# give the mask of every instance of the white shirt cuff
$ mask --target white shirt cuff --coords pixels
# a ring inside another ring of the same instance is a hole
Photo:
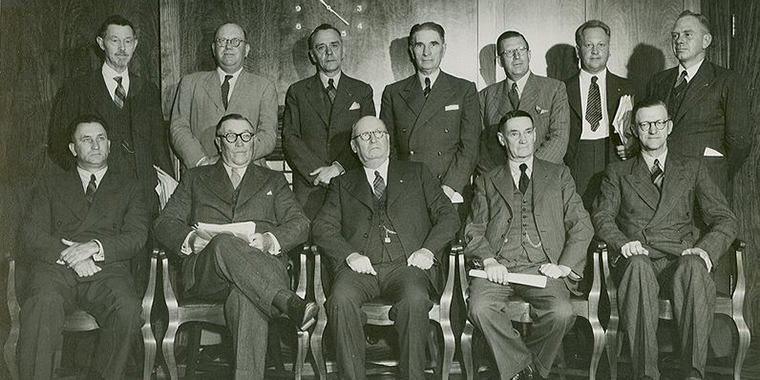
[[[99,240],[95,239],[91,240],[94,241],[98,246],[98,252],[92,256],[93,260],[96,262],[100,262],[105,261],[105,257],[103,248],[102,244]]]
[[[270,254],[275,255],[279,255],[281,250],[281,248],[280,244],[275,236],[270,232],[266,232],[265,235],[267,235],[271,238],[272,242],[272,245],[269,251]]]
[[[192,251],[192,247],[190,244],[190,239],[194,231],[190,231],[185,238],[181,247],[180,253],[184,255],[189,255],[193,253]]]

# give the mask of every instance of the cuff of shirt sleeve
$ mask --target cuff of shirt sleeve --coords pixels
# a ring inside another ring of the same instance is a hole
[[[180,253],[184,255],[188,255],[192,254],[192,248],[190,245],[190,239],[194,231],[190,231],[185,238],[181,247]]]
[[[98,252],[92,256],[93,260],[96,262],[100,262],[105,261],[104,251],[103,248],[102,244],[99,240],[95,239],[91,240],[94,241],[98,246]]]
[[[266,232],[265,235],[267,235],[271,238],[272,244],[270,248],[269,253],[273,255],[279,255],[281,250],[281,248],[280,244],[275,236],[270,232]]]
[[[339,170],[339,174],[342,175],[345,173],[345,170],[343,166],[338,161],[334,161],[333,160],[332,165],[336,166]]]

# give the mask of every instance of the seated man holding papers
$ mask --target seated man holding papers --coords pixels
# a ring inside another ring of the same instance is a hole
[[[498,141],[507,149],[508,162],[485,173],[476,179],[472,209],[465,231],[465,254],[468,258],[482,261],[486,278],[470,278],[469,318],[483,333],[496,359],[501,380],[547,378],[553,362],[559,350],[562,338],[572,326],[575,319],[570,301],[571,292],[577,292],[577,285],[583,272],[587,248],[593,235],[591,223],[567,167],[534,158],[535,131],[531,114],[521,110],[506,113],[499,123]],[[524,343],[520,335],[511,325],[506,304],[513,293],[531,304],[531,316],[534,321],[532,335]],[[510,283],[508,276],[512,273],[547,276],[545,288]]]

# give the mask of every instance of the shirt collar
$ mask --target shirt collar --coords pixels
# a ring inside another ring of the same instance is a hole
[[[516,188],[519,183],[519,179],[521,175],[520,165],[524,163],[527,165],[526,175],[530,178],[532,177],[532,170],[534,161],[534,157],[530,157],[527,161],[523,162],[519,162],[508,160],[508,163],[510,170],[511,175],[516,186]]]
[[[657,156],[653,156],[649,155],[644,151],[642,150],[641,154],[644,160],[649,171],[651,172],[655,159],[659,160],[660,167],[664,172],[666,159],[668,151],[667,152],[667,148],[661,155]]]
[[[222,160],[223,165],[228,176],[229,177],[231,178],[232,170],[233,168],[237,169],[237,171],[241,178],[243,178],[247,170],[247,166],[238,167],[234,167],[229,165],[225,162]]]
[[[687,73],[687,78],[686,76],[687,83],[691,81],[696,75],[699,69],[705,60],[703,58],[701,61],[687,69],[681,64],[679,62],[679,67],[678,65],[679,71],[678,76],[680,77],[681,73],[684,71],[688,72]]]
[[[225,76],[230,75],[232,75],[232,78],[230,80],[230,84],[234,83],[238,78],[240,74],[243,70],[243,67],[231,74],[226,72],[218,66],[216,69],[220,82],[220,83],[224,83]]]
[[[606,68],[600,72],[596,74],[592,74],[582,69],[580,71],[580,76],[581,80],[585,83],[591,83],[591,80],[594,75],[598,78],[598,83],[600,84],[600,88],[602,83],[606,83],[606,78],[607,70]]]
[[[517,89],[518,95],[522,96],[523,90],[524,90],[528,79],[531,74],[532,76],[532,72],[528,71],[523,77],[516,81],[517,85]],[[515,82],[508,78],[507,77],[508,89],[511,90],[512,86]]]
[[[375,175],[375,171],[379,172],[380,175],[383,179],[387,186],[388,183],[388,175],[389,159],[387,158],[379,167],[374,169],[365,167],[363,167],[365,174],[371,189],[373,186]]]
[[[115,89],[118,85],[113,78],[118,77],[122,77],[121,83],[124,88],[127,94],[129,90],[130,78],[128,68],[123,71],[125,72],[119,73],[117,72],[106,63],[104,62],[102,66],[101,72],[105,82],[110,91],[111,87]]]
[[[437,68],[432,74],[428,75],[427,76],[418,71],[417,73],[418,79],[423,89],[425,88],[425,79],[426,77],[430,78],[431,85],[430,83],[431,90],[434,85],[438,77],[441,72],[440,68]]]
[[[78,166],[76,168],[82,184],[84,191],[86,190],[91,178],[91,175],[94,174],[96,178],[96,185],[99,187],[101,183],[102,179],[108,170],[107,166],[94,172],[88,171]]]
[[[319,72],[319,76],[323,87],[325,89],[328,87],[329,83],[329,79],[333,79],[334,85],[334,86],[337,90],[340,79],[342,75],[342,71],[340,71],[334,76],[330,77],[321,72]]]

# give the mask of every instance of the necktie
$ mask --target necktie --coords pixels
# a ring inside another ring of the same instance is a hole
[[[651,179],[654,184],[658,189],[659,190],[661,190],[662,186],[662,182],[664,177],[664,172],[661,168],[660,163],[658,159],[655,159],[654,163],[652,167],[651,175]]]
[[[225,110],[228,108],[228,100],[230,85],[229,83],[230,79],[234,76],[230,75],[225,75],[225,79],[224,82],[221,87],[222,99]]]
[[[427,98],[431,91],[431,82],[429,77],[425,77],[424,83],[425,81],[425,87],[423,91],[423,95]]]
[[[85,197],[87,201],[91,204],[94,198],[95,193],[97,189],[96,177],[95,174],[91,174],[90,180],[87,186],[85,193]]]
[[[378,171],[375,171],[374,174],[375,174],[375,178],[373,182],[374,194],[375,196],[378,200],[382,198],[385,188],[385,183],[382,177]]]
[[[519,189],[522,194],[524,194],[527,190],[529,182],[529,178],[526,173],[527,167],[528,166],[524,163],[519,166],[519,167],[521,171],[520,179],[519,180]]]
[[[117,83],[117,86],[114,93],[114,103],[121,109],[123,108],[126,97],[126,92],[122,84],[122,76],[117,76],[113,78]]]
[[[686,80],[688,75],[686,71],[682,71],[677,80],[671,93],[671,96],[669,104],[670,112],[674,117],[680,107],[688,85],[688,81]]]
[[[329,78],[328,82],[328,86],[326,87],[326,91],[329,98],[331,104],[333,104],[336,96],[337,94],[337,90],[334,85],[334,80]]]
[[[519,107],[519,96],[517,90],[517,84],[515,81],[512,85],[508,95],[509,100],[512,106],[513,110],[517,110]]]
[[[239,168],[231,168],[231,172],[230,179],[234,188],[237,189],[241,182],[242,178],[239,172]]]
[[[591,83],[589,87],[585,119],[590,123],[592,132],[594,132],[598,129],[602,118],[601,101],[600,90],[597,82],[598,80],[597,76],[592,76]]]

